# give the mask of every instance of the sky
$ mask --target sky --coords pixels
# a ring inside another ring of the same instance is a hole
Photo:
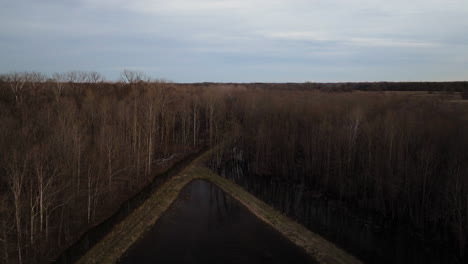
[[[126,69],[144,72],[152,77],[177,82],[298,82],[311,81],[322,82],[363,81],[445,81],[468,80],[468,0],[236,0],[0,0],[0,74],[15,71],[39,71],[47,74],[70,71],[98,71],[109,80],[117,80],[121,71]]]

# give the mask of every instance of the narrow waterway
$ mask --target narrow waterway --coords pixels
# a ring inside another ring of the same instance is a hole
[[[297,247],[272,228],[261,221],[236,200],[210,182],[196,179],[183,188],[178,198],[150,230],[121,257],[118,263],[265,263],[269,264],[276,263],[314,263],[302,249]]]

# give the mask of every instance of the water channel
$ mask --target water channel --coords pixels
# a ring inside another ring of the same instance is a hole
[[[183,188],[178,198],[150,230],[122,255],[118,263],[264,263],[268,264],[279,263],[314,263],[302,249],[297,247],[275,230],[260,220],[236,200],[212,183],[196,179]]]

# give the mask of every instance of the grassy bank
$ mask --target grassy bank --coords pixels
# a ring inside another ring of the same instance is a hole
[[[194,161],[178,175],[173,177],[164,184],[142,205],[117,226],[83,257],[77,263],[115,263],[121,255],[149,229],[170,206],[176,199],[183,187],[194,179],[203,179],[212,182],[239,201],[264,222],[270,225],[291,241],[306,251],[309,255],[320,263],[361,263],[359,260],[317,235],[311,232],[245,191],[239,186],[215,174],[201,164],[208,154],[207,153]]]

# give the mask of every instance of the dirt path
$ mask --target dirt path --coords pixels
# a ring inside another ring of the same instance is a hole
[[[156,191],[138,208],[124,220],[116,226],[97,244],[80,259],[77,263],[115,263],[120,256],[144,233],[156,222],[163,213],[176,200],[179,193],[186,184],[195,179],[205,179],[217,185],[240,202],[259,218],[274,228],[298,246],[304,248],[306,252],[320,263],[362,263],[357,259],[326,240],[285,216],[268,205],[254,197],[239,186],[222,177],[218,176],[202,165],[203,161],[209,156],[210,152],[206,152],[192,162],[183,170],[177,175],[171,178]]]

